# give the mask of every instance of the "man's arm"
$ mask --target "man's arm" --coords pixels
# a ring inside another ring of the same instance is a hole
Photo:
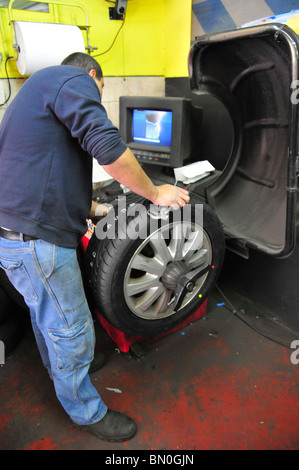
[[[126,149],[126,150],[116,161],[109,165],[103,165],[103,167],[107,173],[120,183],[132,190],[134,192],[150,200],[152,203],[163,206],[170,206],[175,209],[179,206],[183,206],[188,203],[190,199],[187,191],[179,187],[166,184],[167,185],[155,186],[153,183],[143,170],[141,166],[129,148]]]

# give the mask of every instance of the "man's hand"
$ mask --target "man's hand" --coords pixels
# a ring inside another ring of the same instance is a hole
[[[153,183],[143,170],[141,166],[132,153],[129,148],[116,160],[116,161],[109,165],[103,166],[107,173],[119,182],[123,184],[134,192],[148,199],[156,205],[166,206],[170,206],[174,209],[176,209],[183,206],[189,202],[188,192],[185,190],[176,186],[168,185],[155,186]]]
[[[156,186],[157,190],[158,190],[156,199],[152,200],[153,204],[164,206],[170,206],[174,209],[178,209],[179,207],[183,207],[184,205],[189,203],[190,198],[188,193],[189,192],[185,190],[176,186],[171,185],[167,184],[166,185]]]

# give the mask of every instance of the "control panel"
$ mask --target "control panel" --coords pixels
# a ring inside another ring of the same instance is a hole
[[[170,153],[164,153],[151,151],[139,150],[134,149],[133,152],[135,156],[140,162],[153,163],[166,163],[170,158]]]

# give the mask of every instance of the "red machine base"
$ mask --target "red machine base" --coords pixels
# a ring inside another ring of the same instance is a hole
[[[100,312],[96,311],[95,314],[98,319],[103,327],[106,331],[109,336],[120,350],[121,351],[126,353],[129,352],[131,346],[136,343],[145,344],[149,344],[154,342],[178,330],[179,330],[193,322],[198,320],[203,317],[206,313],[207,305],[207,298],[200,307],[184,321],[175,327],[168,331],[160,333],[154,336],[136,336],[125,333],[119,330],[113,326],[102,316]]]

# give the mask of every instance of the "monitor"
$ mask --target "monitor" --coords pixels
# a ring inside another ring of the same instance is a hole
[[[185,98],[169,97],[151,97],[129,96],[122,96],[120,99],[120,122],[119,126],[122,139],[125,141],[136,157],[140,162],[157,165],[162,165],[173,168],[182,166],[190,161],[191,151],[191,139],[192,109],[191,100]]]

